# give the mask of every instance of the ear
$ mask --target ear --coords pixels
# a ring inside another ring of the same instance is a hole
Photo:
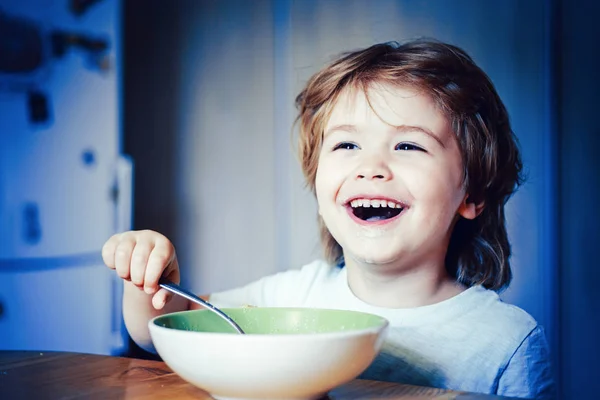
[[[471,201],[468,194],[467,194],[463,200],[463,201],[459,207],[457,213],[461,216],[466,219],[470,219],[471,220],[476,218],[483,210],[485,205],[483,201],[479,203],[475,203]]]

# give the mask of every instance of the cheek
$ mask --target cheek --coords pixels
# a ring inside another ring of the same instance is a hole
[[[328,186],[329,188],[327,177],[322,167],[322,163],[320,161],[316,172],[315,179],[315,194],[317,202],[318,209],[319,215],[322,215],[322,209],[325,204],[325,201],[328,196],[328,191],[329,193]]]
[[[322,197],[327,196],[327,194],[331,195],[331,192],[336,190],[336,186],[339,182],[340,169],[338,168],[326,158],[320,159],[315,178],[315,189],[318,197]]]
[[[432,171],[424,176],[416,174],[411,176],[411,194],[422,202],[428,204],[428,209],[438,209],[440,214],[446,211],[450,213],[454,213],[462,201],[465,193],[461,183],[454,174],[443,173],[441,169],[436,171]]]
[[[322,170],[320,167],[318,167],[315,176],[315,182],[314,187],[315,185],[315,193],[318,199],[320,198],[325,186],[324,181]]]

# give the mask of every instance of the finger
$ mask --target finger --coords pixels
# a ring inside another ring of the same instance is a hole
[[[115,234],[108,239],[105,243],[102,248],[102,255],[103,261],[110,269],[115,269],[115,253],[119,240],[120,234]]]
[[[143,241],[143,239],[139,238],[132,253],[130,268],[130,278],[132,283],[139,287],[143,287],[148,260],[154,246],[153,242],[147,241]]]
[[[165,271],[163,271],[163,276],[168,280],[177,284],[181,283],[180,282],[180,273],[178,265],[178,261],[176,255],[174,254],[171,261],[169,265]],[[173,293],[169,291],[163,290],[165,289],[160,289],[161,293],[163,291],[165,292],[163,304],[167,304],[173,297]]]
[[[130,279],[130,270],[131,258],[135,245],[135,238],[131,235],[123,234],[116,248],[115,255],[115,265],[117,273],[122,279]]]
[[[172,297],[171,293],[164,289],[160,289],[160,290],[156,292],[152,299],[152,304],[155,309],[160,310],[161,310]]]
[[[158,282],[164,272],[172,262],[174,258],[174,250],[172,244],[167,240],[162,240],[158,239],[155,243],[154,247],[150,255],[148,260],[144,282],[144,289],[147,294],[152,294],[158,291]]]

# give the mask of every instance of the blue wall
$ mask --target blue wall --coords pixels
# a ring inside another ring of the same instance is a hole
[[[600,269],[598,259],[600,244],[598,209],[598,200],[600,196],[600,167],[598,151],[600,147],[600,126],[598,116],[600,86],[598,74],[600,70],[600,47],[597,40],[600,35],[600,31],[597,17],[600,13],[600,2],[577,0],[560,2],[558,25],[557,53],[555,61],[557,83],[556,112],[559,139],[556,146],[559,189],[557,199],[559,265],[557,298],[560,304],[559,322],[561,353],[560,367],[564,399],[591,399],[600,397],[600,293],[598,286],[600,279]]]

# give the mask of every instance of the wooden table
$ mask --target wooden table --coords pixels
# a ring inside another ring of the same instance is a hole
[[[0,351],[0,399],[170,399],[182,399],[211,400],[211,396],[183,380],[170,370],[164,362],[118,357],[75,353],[47,352]],[[502,397],[447,391],[438,389],[371,381],[357,379],[330,392],[323,400],[381,399],[416,400],[432,399],[441,400],[477,400],[508,399]]]

